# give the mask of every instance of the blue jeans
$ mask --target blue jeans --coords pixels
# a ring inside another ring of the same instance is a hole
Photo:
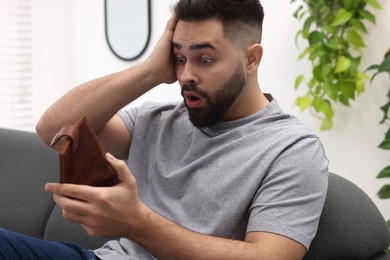
[[[73,260],[77,259],[90,260],[98,259],[92,251],[83,249],[77,246],[68,243],[49,241],[38,239],[2,229],[0,229],[0,259],[11,259],[9,260],[22,259],[30,260],[37,259],[41,260],[50,259],[66,259]]]

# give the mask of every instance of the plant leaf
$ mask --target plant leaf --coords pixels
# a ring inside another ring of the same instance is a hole
[[[355,88],[356,82],[354,82],[340,81],[339,84],[340,89],[343,96],[349,99],[355,99]]]
[[[311,15],[312,16],[310,16],[305,20],[303,30],[310,30],[310,28],[312,24],[315,20],[315,17]]]
[[[328,100],[319,98],[314,98],[312,105],[314,107],[315,111],[319,113],[322,112],[326,118],[327,119],[331,120],[333,118],[334,114],[331,104]]]
[[[315,78],[311,78],[313,79],[309,80],[308,84],[307,84],[310,89],[312,89],[317,83],[316,79]]]
[[[379,146],[379,148],[386,150],[390,150],[390,140],[387,140],[387,139],[383,141]]]
[[[377,177],[378,178],[390,178],[390,166],[385,167],[382,171],[381,171]]]
[[[324,86],[324,90],[325,92],[332,100],[337,101],[337,97],[338,97],[339,90],[338,86],[334,85],[330,83],[325,83]]]
[[[390,56],[387,56],[379,66],[378,71],[379,72],[385,72],[385,71],[389,72],[390,70]]]
[[[366,46],[362,37],[358,31],[356,30],[350,30],[347,37],[348,37],[348,41],[352,43],[355,47],[359,48],[362,47],[366,47]]]
[[[321,131],[325,131],[329,130],[333,127],[333,123],[332,120],[328,119],[326,119],[322,120],[322,122],[320,128]]]
[[[345,71],[351,66],[351,62],[347,57],[343,56],[341,56],[338,60],[338,62],[335,69],[335,73],[340,73]]]
[[[383,199],[387,199],[390,198],[390,185],[387,184],[383,186],[378,193],[379,198]]]
[[[301,60],[303,58],[313,50],[311,49],[313,48],[309,47],[307,48],[299,55],[298,60]]]
[[[390,138],[390,128],[389,128],[385,135],[385,139],[389,140]]]
[[[293,16],[298,19],[300,12],[303,8],[303,7],[301,4],[298,9],[294,12]],[[292,4],[294,1],[291,1]]]
[[[300,48],[297,46],[299,46],[298,43],[299,37],[302,33],[302,30],[301,30],[299,31],[298,31],[295,37],[295,44],[298,49]]]
[[[314,21],[315,21],[315,17],[313,16],[308,17],[305,21],[304,24],[304,26],[302,32],[302,34],[303,38],[307,39],[309,35],[311,26]]]
[[[381,66],[377,64],[373,64],[375,65],[372,65],[366,69],[366,71],[371,70],[376,70]]]
[[[350,59],[351,63],[351,64],[348,70],[349,76],[356,79],[360,79],[358,75],[358,69],[359,63],[360,61],[353,58]]]
[[[318,57],[321,57],[327,54],[328,52],[326,50],[322,49],[318,49],[314,50],[314,51],[310,53],[309,58],[309,60],[313,61],[314,60]]]
[[[376,24],[376,18],[371,12],[364,10],[360,10],[359,13],[363,18],[369,21],[374,24]]]
[[[365,88],[365,85],[364,80],[360,79],[356,81],[356,90],[358,95],[364,92]]]
[[[330,63],[325,63],[321,65],[321,71],[322,77],[325,81],[330,74],[331,74],[332,70],[331,65]],[[333,74],[331,75],[332,77],[333,75]]]
[[[384,105],[379,108],[381,109],[383,113],[383,117],[381,121],[380,120],[380,124],[382,124],[387,120],[389,119],[388,115],[390,108],[390,101],[388,102],[386,102],[388,103]],[[390,130],[389,131],[390,133]]]
[[[313,68],[313,73],[314,79],[318,81],[319,82],[323,82],[323,75],[321,69],[321,67],[319,66],[317,66]],[[319,95],[318,91],[315,92],[317,92],[316,95]],[[318,85],[317,88],[318,90]]]
[[[307,97],[309,96],[303,96],[305,97],[301,97],[297,98],[296,103],[299,108],[300,106],[300,110],[303,111],[307,109],[311,104],[312,102],[311,98]]]
[[[353,6],[353,1],[355,0],[343,0],[342,3],[343,1],[343,5],[347,10],[351,10]]]
[[[317,31],[312,31],[314,32],[310,33],[309,37],[309,41],[310,45],[315,45],[313,44],[321,43],[324,38],[324,35],[321,33]]]
[[[365,0],[365,2],[366,2],[373,7],[377,9],[382,9],[382,7],[380,3],[376,0]]]
[[[333,37],[324,45],[331,49],[336,50],[340,49],[339,48],[340,38],[336,36]]]
[[[358,19],[355,18],[351,20],[351,24],[353,27],[354,28],[358,30],[363,32],[364,33],[368,33],[368,31],[366,27],[363,22]]]
[[[339,26],[346,23],[352,18],[353,14],[345,9],[344,8],[340,8],[338,11],[334,20],[331,24],[331,26]]]
[[[295,83],[295,89],[298,89],[300,85],[303,81],[304,80],[304,76],[302,75],[300,75],[296,78]]]
[[[339,95],[338,100],[339,98],[339,100],[343,105],[348,106],[350,105],[349,100],[348,98],[342,95]]]

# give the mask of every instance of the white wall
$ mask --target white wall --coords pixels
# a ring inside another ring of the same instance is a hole
[[[88,80],[132,66],[135,63],[121,61],[111,53],[106,43],[104,32],[104,13],[102,0],[55,0],[34,0],[36,39],[35,62],[35,80],[38,92],[37,117],[52,103],[64,93],[76,85]],[[378,124],[382,116],[379,107],[386,102],[385,96],[390,85],[390,80],[383,75],[377,78],[371,86],[368,82],[365,91],[349,109],[341,106],[336,107],[335,127],[331,131],[319,133],[330,162],[330,170],[347,178],[363,189],[374,201],[387,220],[390,218],[390,200],[379,200],[375,194],[386,181],[375,179],[381,169],[390,163],[389,153],[377,148],[387,128]],[[299,94],[293,87],[296,75],[311,72],[308,62],[296,61],[300,51],[294,46],[295,34],[302,24],[291,16],[297,6],[285,1],[263,1],[266,15],[265,19],[263,40],[264,54],[263,61],[259,72],[262,89],[273,94],[284,109],[302,119],[316,131],[319,127],[319,122],[307,113],[300,113],[298,108],[294,106],[294,100]],[[365,50],[365,57],[362,63],[363,69],[374,63],[381,61],[383,55],[390,46],[390,2],[381,0],[383,11],[374,11],[377,17],[377,26],[367,25],[371,34],[364,39],[370,48]],[[152,1],[152,34],[150,46],[140,60],[147,57],[158,40],[170,15],[170,6],[174,0]],[[135,103],[142,102],[147,99],[162,100],[180,99],[178,85],[159,86]]]
[[[69,88],[70,82],[70,67],[69,52],[70,54],[69,39],[72,37],[70,24],[71,18],[68,14],[70,13],[70,5],[68,1],[33,0],[33,38],[34,46],[33,61],[34,83],[36,90],[36,119],[53,101],[53,99],[57,98]]]

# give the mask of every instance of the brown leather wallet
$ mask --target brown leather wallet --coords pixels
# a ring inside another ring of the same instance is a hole
[[[85,117],[83,117],[74,125],[64,126],[54,137],[50,145],[53,146],[62,138],[66,138],[59,152],[60,162],[60,183],[70,183],[94,186],[112,186],[118,183],[117,175],[115,171],[106,160],[104,150],[96,135],[89,125]]]

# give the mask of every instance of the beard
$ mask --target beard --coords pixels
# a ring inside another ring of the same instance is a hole
[[[222,120],[223,117],[228,111],[234,103],[242,91],[246,84],[245,74],[244,73],[243,66],[240,62],[234,73],[230,79],[224,84],[222,88],[215,93],[214,97],[210,97],[207,93],[199,89],[194,83],[190,82],[183,85],[182,90],[182,94],[184,90],[191,91],[196,93],[205,99],[204,106],[197,108],[190,108],[186,105],[188,110],[189,118],[193,125],[200,128],[213,126]]]

